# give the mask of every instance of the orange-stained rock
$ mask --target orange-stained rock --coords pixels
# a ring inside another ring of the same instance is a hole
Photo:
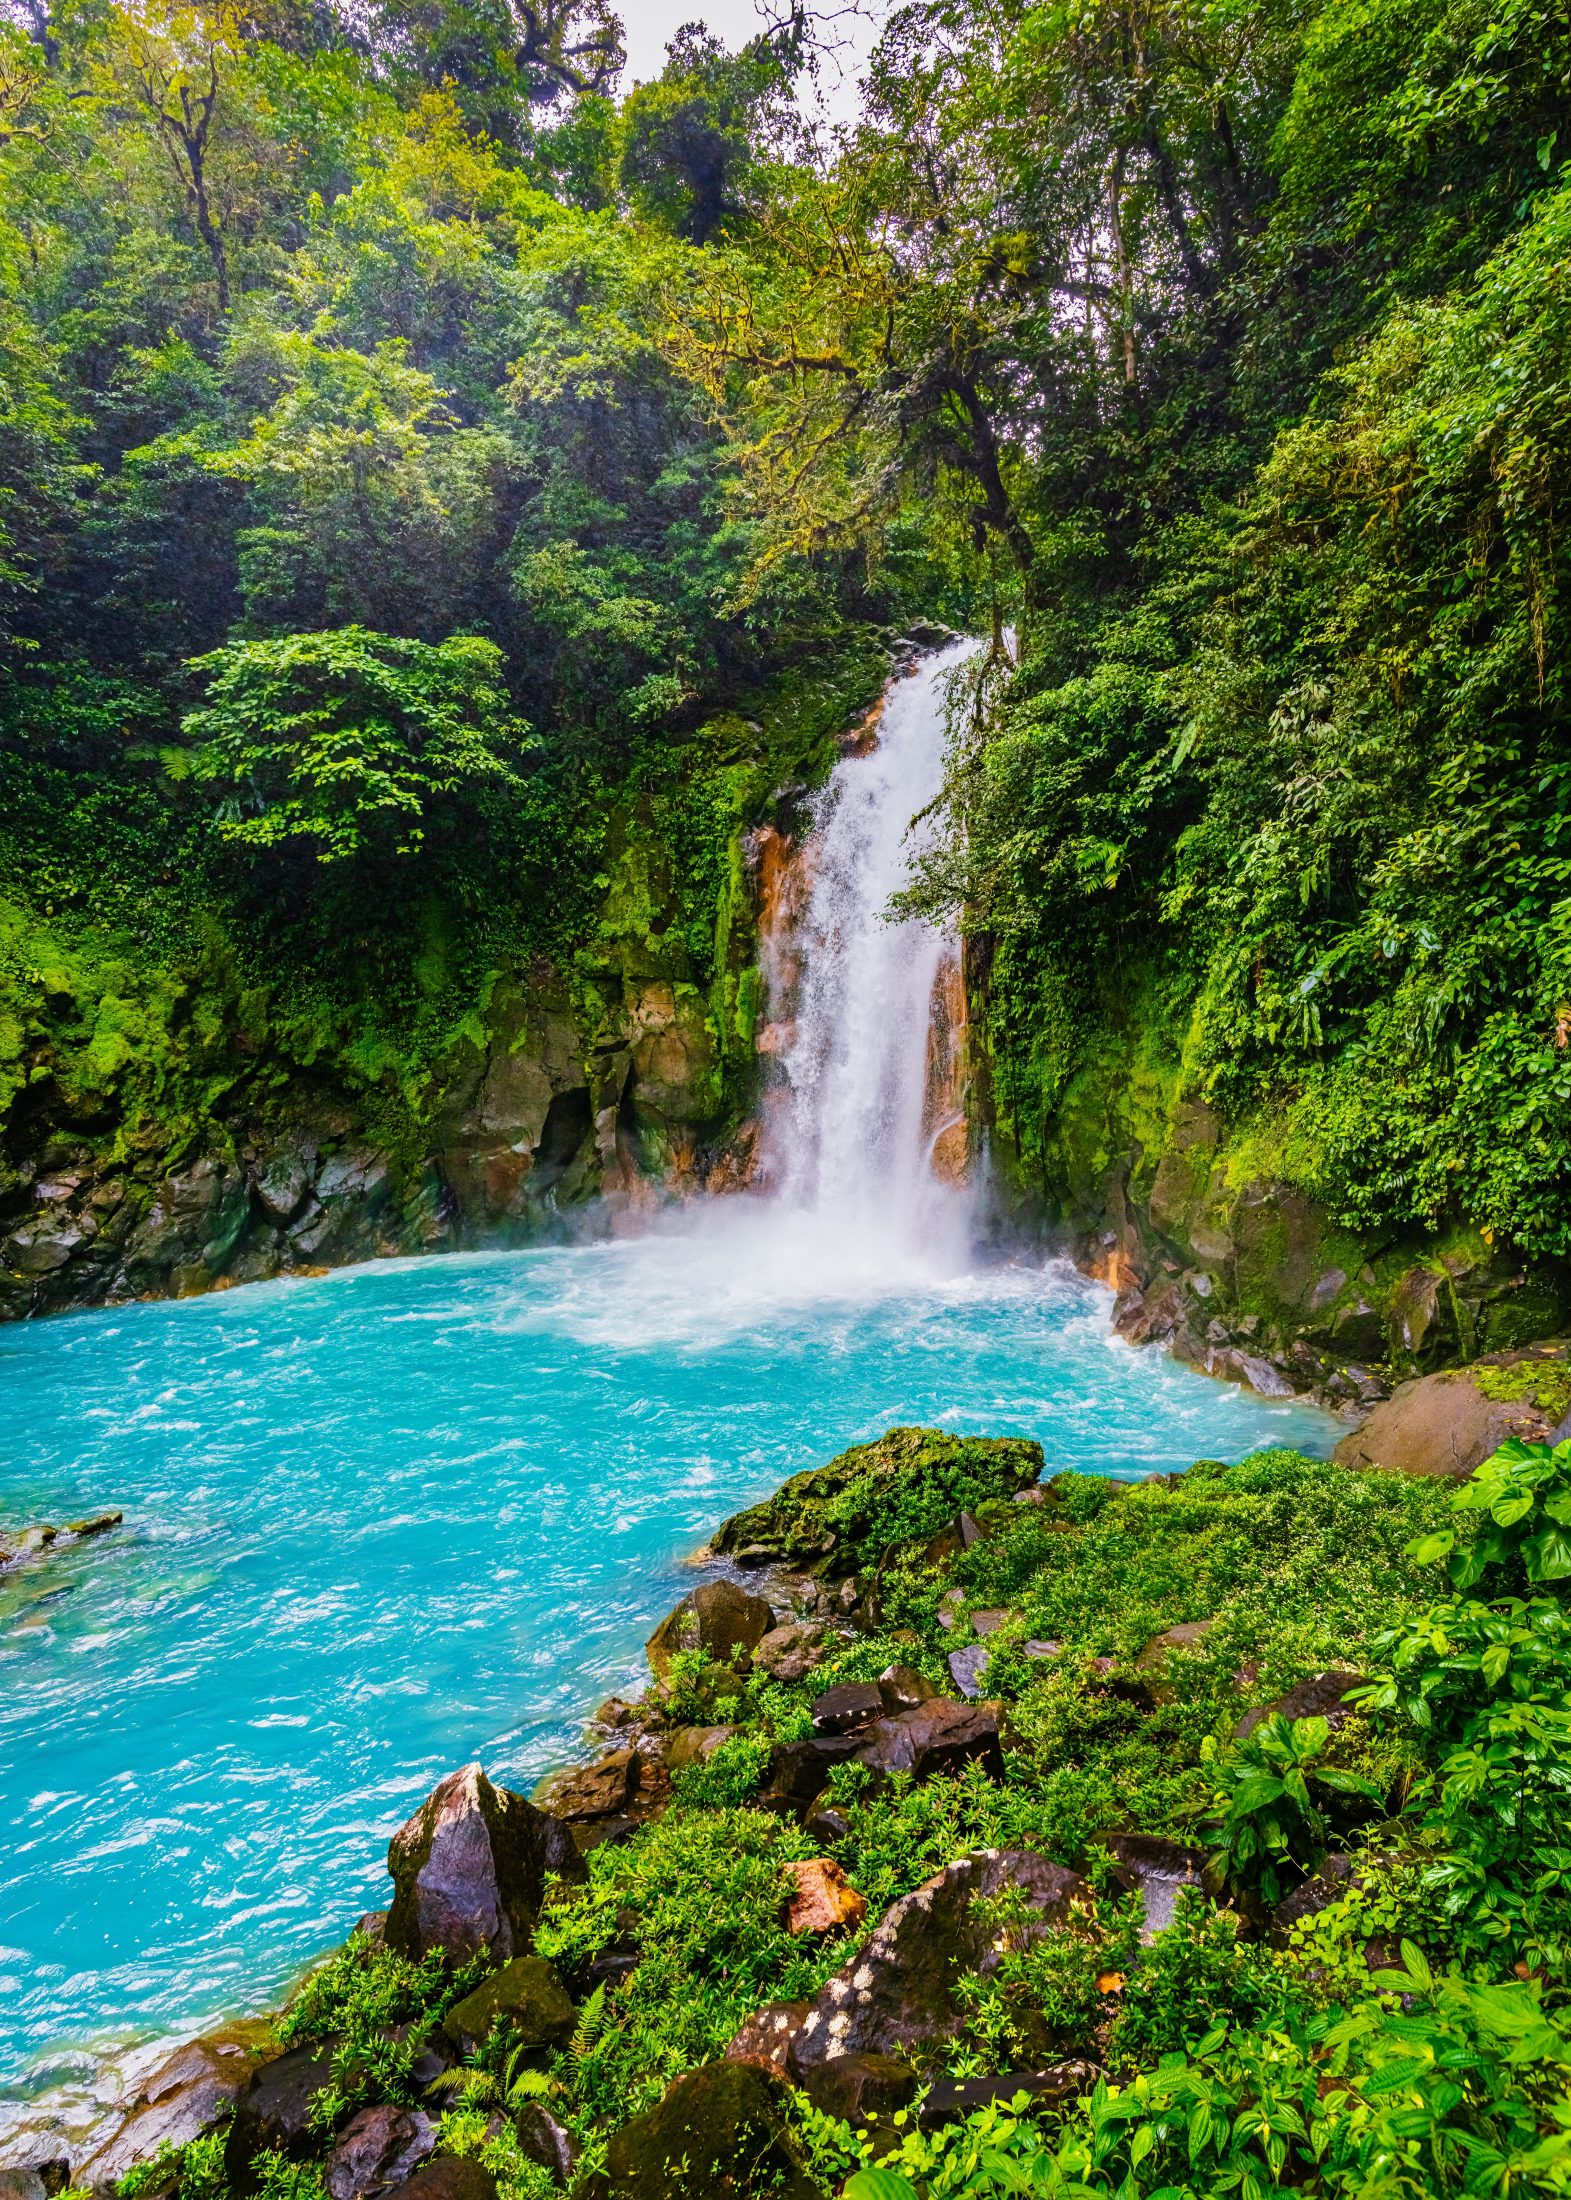
[[[749,1118],[741,1124],[731,1138],[712,1159],[704,1183],[704,1188],[712,1196],[723,1196],[745,1192],[753,1188],[758,1175],[761,1156],[761,1126],[757,1118]]]
[[[866,1903],[860,1894],[849,1884],[840,1866],[830,1858],[790,1863],[785,1868],[797,1884],[797,1891],[790,1899],[786,1920],[787,1930],[794,1934],[822,1934],[858,1924],[866,1915]]]
[[[933,1175],[939,1182],[955,1188],[962,1188],[968,1181],[970,1160],[968,1127],[964,1117],[958,1117],[938,1132],[930,1150],[930,1167]]]
[[[1128,1253],[1122,1247],[1116,1247],[1092,1257],[1085,1264],[1086,1272],[1095,1280],[1101,1281],[1118,1293],[1143,1288],[1145,1278]]]

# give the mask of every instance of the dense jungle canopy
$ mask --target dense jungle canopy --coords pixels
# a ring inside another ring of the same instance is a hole
[[[570,952],[594,927],[609,818],[636,788],[669,843],[679,900],[724,861],[709,721],[755,689],[918,614],[992,632],[995,653],[957,733],[945,841],[915,899],[960,914],[986,1009],[996,1108],[1028,1159],[1098,1030],[1131,1007],[1171,1029],[1198,1090],[1278,1141],[1277,1165],[1355,1229],[1432,1224],[1454,1211],[1534,1254],[1571,1251],[1571,751],[1565,739],[1564,517],[1571,438],[1571,18],[1547,0],[917,0],[887,13],[854,124],[815,123],[799,98],[836,25],[796,5],[736,54],[689,25],[657,82],[625,88],[620,26],[604,0],[272,0],[208,7],[12,0],[0,32],[0,1091],[20,1093],[55,970],[99,969],[87,1078],[149,1045],[175,972],[222,968],[239,995],[282,988],[372,1074],[407,1057],[421,1020],[450,1033],[499,955]]]

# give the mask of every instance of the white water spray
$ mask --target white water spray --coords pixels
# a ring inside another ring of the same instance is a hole
[[[963,1264],[968,1242],[966,1197],[934,1175],[932,1146],[946,1125],[933,1117],[934,1006],[957,949],[941,930],[919,920],[890,921],[889,901],[909,882],[914,861],[930,846],[935,826],[923,816],[943,788],[947,677],[977,645],[963,641],[923,661],[916,672],[892,685],[871,753],[850,755],[839,764],[815,811],[808,901],[788,943],[796,979],[795,1018],[785,1026],[780,1052],[788,1102],[772,1123],[771,1170],[779,1203],[826,1245],[874,1263]]]

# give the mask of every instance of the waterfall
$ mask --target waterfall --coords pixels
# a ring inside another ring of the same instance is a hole
[[[767,1176],[779,1207],[812,1224],[818,1237],[868,1260],[963,1260],[967,1239],[965,1194],[953,1183],[964,1138],[958,1076],[958,1039],[963,1017],[957,946],[942,930],[918,920],[890,921],[886,911],[935,829],[922,815],[939,795],[943,782],[946,678],[976,646],[967,640],[931,656],[890,687],[872,739],[843,758],[813,809],[811,833],[797,856],[765,950],[773,1022],[763,1042],[779,1061],[780,1079],[766,1133]]]

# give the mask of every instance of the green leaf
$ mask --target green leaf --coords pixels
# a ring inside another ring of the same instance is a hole
[[[1571,1576],[1571,1534],[1557,1526],[1549,1526],[1527,1541],[1523,1548],[1529,1579],[1535,1582],[1557,1580]]]
[[[870,2168],[856,2172],[843,2187],[844,2200],[920,2200],[916,2187],[901,2173],[883,2168]]]
[[[1441,1530],[1411,1542],[1405,1546],[1405,1554],[1420,1566],[1434,1564],[1447,1557],[1455,1547],[1456,1537],[1454,1530]]]
[[[1535,1500],[1532,1494],[1497,1500],[1490,1508],[1491,1517],[1499,1526],[1506,1527],[1513,1525],[1531,1513],[1534,1507]]]

